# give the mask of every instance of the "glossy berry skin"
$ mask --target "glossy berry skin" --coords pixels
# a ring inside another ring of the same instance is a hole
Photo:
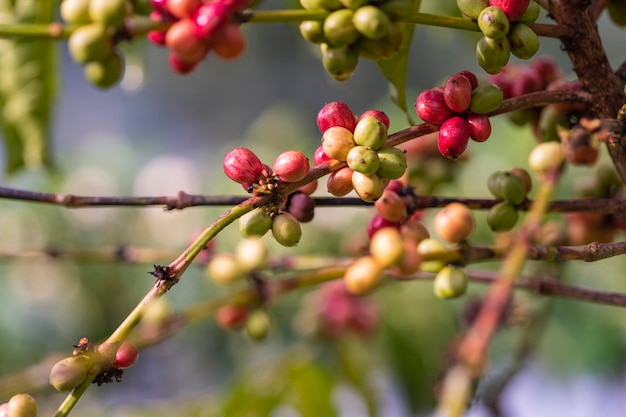
[[[447,299],[456,298],[466,293],[469,279],[467,275],[463,269],[453,266],[446,266],[440,271],[438,273],[434,281],[433,286],[434,293],[438,298]]]
[[[52,368],[50,372],[50,383],[57,391],[70,391],[82,383],[86,379],[89,364],[89,360],[86,356],[81,355],[68,357],[56,363]]]
[[[353,172],[349,167],[345,167],[333,172],[329,176],[327,180],[327,188],[328,192],[334,196],[339,197],[345,196],[353,190],[352,180],[352,176]]]
[[[315,202],[312,197],[302,192],[294,192],[289,198],[287,207],[287,211],[296,218],[299,222],[304,223],[312,221],[314,217]]]
[[[8,402],[6,409],[7,411],[7,417],[37,417],[37,404],[34,398],[30,394],[24,393],[20,393],[12,396]],[[0,414],[1,416],[1,409]]]
[[[262,207],[258,207],[239,218],[238,222],[240,234],[245,238],[256,236],[262,236],[270,230],[272,222],[272,218]]]
[[[369,247],[371,256],[384,268],[386,268],[399,263],[402,261],[404,254],[404,248],[403,239],[397,227],[387,227],[379,230],[372,237]]]
[[[338,101],[334,101],[324,105],[317,114],[317,125],[321,133],[326,132],[329,128],[337,126],[342,127],[352,132],[354,131],[356,124],[356,119],[350,107],[346,103]]]
[[[505,13],[500,8],[493,6],[491,6],[484,9],[480,14],[478,18],[478,25],[484,35],[494,39],[502,39],[509,33],[510,27],[509,21]]]
[[[322,144],[324,152],[330,158],[346,162],[347,156],[351,149],[355,147],[354,137],[351,131],[343,127],[333,126],[325,131],[322,137]]]
[[[469,125],[469,134],[471,139],[477,142],[482,142],[486,141],[489,137],[492,129],[491,124],[489,119],[486,115],[476,114],[471,114],[466,117]]]
[[[475,222],[471,212],[468,207],[460,203],[450,203],[436,214],[434,219],[433,226],[438,235],[444,240],[451,243],[457,243],[466,239],[473,230],[475,226]]]
[[[455,112],[460,113],[466,112],[471,103],[472,89],[471,83],[464,75],[456,74],[446,80],[443,93],[445,102],[448,108]]]
[[[360,173],[368,175],[376,173],[380,166],[380,161],[377,152],[370,147],[362,146],[355,146],[349,152],[346,160],[349,168]]]
[[[286,212],[282,212],[275,216],[274,216],[272,224],[272,234],[276,241],[283,246],[289,247],[296,246],[300,240],[302,233],[299,221],[292,215]]]
[[[361,114],[358,119],[357,123],[363,119],[370,116],[375,118],[380,122],[388,129],[389,129],[390,125],[390,120],[386,113],[382,112],[384,111],[377,110],[371,109],[373,110],[368,110]]]
[[[302,180],[308,173],[310,168],[308,159],[302,152],[294,150],[290,150],[282,153],[276,158],[273,164],[273,173],[279,177],[281,181],[288,182],[296,182]]]
[[[476,89],[477,88],[479,84],[477,76],[472,72],[468,70],[463,70],[458,73],[459,74],[467,78],[470,83],[472,90]]]
[[[513,22],[519,19],[525,12],[529,5],[530,0],[490,0],[490,6],[494,6],[500,8],[506,15],[509,21]]]
[[[198,38],[208,40],[212,37],[222,28],[226,25],[228,21],[229,9],[221,2],[203,3],[197,10],[192,19],[195,25],[195,33]]]
[[[420,93],[416,100],[415,106],[417,115],[425,122],[436,124],[441,124],[446,120],[453,115],[453,111],[446,104],[443,92],[438,90],[430,89],[431,90],[426,90]]]
[[[117,351],[115,357],[115,363],[114,367],[118,369],[123,369],[127,368],[131,366],[135,363],[138,358],[139,353],[137,347],[132,343],[128,341],[124,341]]]
[[[396,223],[402,222],[407,217],[407,209],[406,205],[400,196],[395,192],[386,188],[381,197],[375,203],[375,207],[378,213],[386,220]]]
[[[387,220],[379,214],[376,214],[370,221],[367,226],[366,232],[370,240],[376,232],[381,229],[385,227],[393,227],[398,228],[401,224],[393,222]]]
[[[438,148],[440,153],[444,156],[451,159],[457,159],[466,149],[469,141],[470,133],[469,124],[467,120],[458,116],[447,119],[441,126],[438,138]]]
[[[372,257],[366,256],[359,259],[347,268],[344,276],[344,280],[347,290],[354,295],[364,295],[369,293],[375,289],[383,280],[383,267]]]
[[[225,155],[223,165],[224,173],[232,180],[241,184],[251,184],[256,182],[263,169],[263,165],[259,158],[251,151],[246,148],[236,148]]]
[[[211,44],[211,51],[224,60],[232,60],[238,58],[245,52],[247,45],[246,40],[241,30],[240,25],[232,24],[227,24],[218,31],[213,38]]]
[[[315,150],[313,158],[314,166],[316,167],[324,163],[332,160],[324,151],[324,149],[322,145],[321,145]]]
[[[208,51],[208,47],[196,34],[196,25],[189,19],[181,19],[173,24],[167,31],[165,36],[166,46],[184,62],[193,62],[202,60]]]

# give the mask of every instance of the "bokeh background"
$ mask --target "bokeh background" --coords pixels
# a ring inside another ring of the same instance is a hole
[[[87,195],[174,195],[179,191],[217,195],[243,195],[241,188],[224,178],[220,158],[237,145],[251,148],[267,163],[285,149],[299,149],[311,156],[321,140],[314,118],[325,102],[343,100],[357,113],[376,107],[390,114],[393,132],[407,126],[406,118],[388,100],[386,82],[373,63],[362,60],[350,81],[338,83],[325,74],[315,49],[301,38],[295,24],[251,24],[244,28],[249,47],[243,57],[231,63],[210,57],[193,73],[185,77],[174,74],[167,65],[167,52],[140,40],[124,47],[128,70],[121,85],[107,92],[96,90],[83,78],[82,69],[70,61],[64,43],[58,43],[58,88],[51,136],[56,172],[22,172],[2,179],[5,186],[41,191]],[[317,415],[364,416],[372,403],[377,416],[429,415],[449,347],[462,324],[465,307],[486,288],[473,283],[468,296],[447,303],[433,297],[430,282],[405,282],[388,284],[371,297],[380,310],[380,333],[367,341],[349,336],[333,342],[305,335],[297,319],[310,289],[284,297],[270,307],[273,326],[269,337],[260,344],[218,328],[210,316],[162,343],[142,350],[137,364],[126,371],[123,382],[89,390],[72,414],[83,416],[261,416],[284,417]],[[151,265],[40,257],[35,253],[55,248],[61,251],[79,248],[108,249],[122,245],[163,250],[168,253],[154,262],[166,263],[183,250],[194,232],[211,223],[225,208],[196,208],[167,212],[160,208],[97,208],[71,209],[12,201],[0,202],[0,402],[9,398],[17,389],[35,392],[43,415],[51,415],[65,396],[47,388],[47,370],[57,355],[68,355],[81,336],[96,341],[109,335],[152,285]],[[620,309],[560,300],[549,301],[518,291],[515,301],[527,315],[550,308],[544,330],[531,338],[532,354],[505,388],[501,404],[502,416],[620,416],[626,408],[624,312]],[[477,35],[439,28],[416,27],[409,69],[408,86],[409,107],[419,91],[440,84],[447,76],[465,68],[480,73],[473,54]],[[495,170],[527,165],[525,158],[535,141],[529,131],[496,117],[492,139],[471,149],[471,157],[456,169],[455,181],[437,188],[437,194],[487,198],[486,177]],[[273,255],[290,254],[342,255],[345,248],[363,239],[371,208],[319,208],[314,222],[303,226],[304,236],[298,247],[286,251],[266,238]],[[625,260],[618,258],[591,264],[573,263],[563,266],[562,276],[569,282],[604,290],[626,291]],[[489,376],[479,389],[491,394],[511,364],[522,341],[525,326],[512,324],[501,329],[493,343]],[[164,299],[173,313],[227,292],[206,280],[202,265],[196,265]],[[603,16],[599,22],[607,51],[615,67],[623,57],[623,33]],[[540,53],[552,55],[571,79],[569,63],[555,40],[544,40]],[[558,196],[565,199],[576,182],[591,173],[591,169],[569,169]],[[217,238],[217,251],[231,251],[240,238],[236,228],[229,228]],[[456,14],[454,2],[424,1],[421,11]],[[481,244],[493,242],[482,213],[475,213],[479,226],[474,239]],[[299,7],[296,3],[273,0],[262,3],[261,8]],[[472,416],[490,415],[480,401],[467,412]],[[33,370],[22,386],[16,376],[24,369]],[[546,269],[530,264],[527,273]],[[316,195],[326,195],[322,181]],[[427,226],[433,213],[425,213]]]

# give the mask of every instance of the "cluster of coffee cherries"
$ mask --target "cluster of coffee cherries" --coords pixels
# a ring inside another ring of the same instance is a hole
[[[93,382],[99,385],[111,382],[115,379],[119,383],[124,370],[133,365],[138,357],[138,349],[132,342],[126,341],[118,343],[104,343],[97,345],[92,344],[84,337],[77,344],[71,356],[65,358],[55,364],[50,371],[50,384],[59,391],[71,391],[85,381],[88,374],[97,375]]]
[[[35,399],[30,394],[24,393],[14,394],[7,402],[0,404],[0,417],[37,417],[37,405]]]
[[[166,24],[172,24],[165,30],[148,32],[148,38],[155,44],[167,47],[170,51],[169,62],[172,69],[179,74],[187,74],[193,71],[207,56],[211,51],[221,58],[229,60],[239,57],[245,50],[247,44],[239,23],[233,21],[232,16],[250,6],[251,0],[218,0],[214,1],[192,0],[151,0],[154,11],[151,15],[152,20]]]
[[[357,67],[359,56],[376,61],[393,57],[401,45],[403,34],[399,28],[391,19],[389,14],[386,10],[386,2],[370,2],[366,0],[300,0],[301,4],[306,10],[331,12],[323,21],[311,20],[300,23],[300,32],[307,41],[320,45],[323,65],[327,72],[338,81],[344,81],[348,79]]]
[[[267,310],[261,306],[257,306],[253,307],[241,304],[227,304],[217,309],[215,319],[218,326],[225,330],[232,331],[243,331],[248,338],[253,341],[261,341],[265,339],[271,330],[271,318]]]
[[[124,0],[62,0],[60,7],[60,15],[67,23],[77,26],[72,32],[68,40],[68,47],[70,55],[75,62],[84,66],[85,78],[95,86],[105,89],[117,84],[123,75],[124,65],[122,55],[115,49],[115,45],[124,38],[124,23],[129,10],[132,14],[136,8],[139,12],[145,11],[146,5],[141,2]]]
[[[509,171],[498,171],[494,172],[489,176],[487,184],[489,192],[496,198],[502,200],[488,210],[487,219],[487,223],[493,231],[507,231],[513,228],[517,222],[519,217],[516,206],[525,201],[526,197],[532,186],[532,181],[527,171],[521,168],[514,168]]]
[[[498,73],[508,62],[511,54],[521,59],[529,59],[536,53],[539,47],[539,38],[529,25],[533,23],[539,17],[541,9],[535,1],[523,0],[457,0],[457,4],[463,15],[477,22],[483,36],[477,43],[476,54],[478,63],[487,73],[492,74]]]
[[[417,98],[415,104],[416,113],[425,122],[440,125],[438,137],[438,148],[440,153],[447,158],[456,159],[466,150],[470,138],[477,142],[485,142],[491,134],[491,124],[487,115],[499,107],[503,99],[503,92],[497,85],[488,83],[479,85],[476,75],[469,71],[463,71],[449,77],[446,81],[444,86],[423,91]]]
[[[327,190],[334,196],[344,196],[354,190],[361,199],[368,202],[373,202],[380,198],[386,186],[390,180],[400,178],[406,170],[406,157],[403,151],[394,147],[384,146],[388,136],[389,119],[384,112],[377,110],[369,110],[365,112],[357,119],[351,109],[346,103],[335,101],[326,104],[319,112],[317,118],[317,125],[322,134],[322,143],[315,152],[314,161],[315,166],[331,160],[343,161],[347,163],[347,167],[334,171],[327,180]]]

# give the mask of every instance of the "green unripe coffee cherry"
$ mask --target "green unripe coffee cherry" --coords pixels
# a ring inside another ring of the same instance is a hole
[[[469,109],[471,113],[482,114],[487,114],[497,109],[501,104],[503,100],[503,92],[501,88],[494,84],[482,84],[473,90]]]
[[[350,45],[341,47],[330,47],[327,43],[322,43],[321,46],[322,58],[322,62],[325,69],[336,81],[345,81],[352,75],[358,64],[358,59],[359,57],[358,50],[354,45]]]
[[[323,30],[323,22],[319,21],[304,21],[300,23],[299,28],[301,34],[304,39],[311,43],[320,44],[326,41]]]
[[[509,31],[510,27],[509,21],[505,13],[499,7],[493,6],[489,6],[481,11],[478,17],[477,23],[482,33],[486,36],[493,39],[501,39],[505,37]]]
[[[126,0],[90,0],[89,5],[89,15],[92,21],[99,23],[101,23],[106,26],[113,26],[118,27],[123,25],[126,13]]]
[[[240,234],[245,238],[249,238],[253,236],[262,236],[270,230],[272,223],[272,218],[264,209],[259,207],[240,217],[238,222]]]
[[[507,38],[499,39],[494,39],[484,36],[477,42],[476,54],[478,63],[488,74],[495,74],[501,71],[503,67],[507,64],[510,57],[510,46]]]
[[[302,235],[300,224],[294,216],[285,212],[275,215],[272,222],[272,234],[276,241],[283,246],[290,247],[297,245]]]
[[[252,311],[248,316],[246,320],[244,329],[245,333],[251,340],[258,341],[264,340],[267,336],[269,332],[271,325],[270,317],[266,310],[260,308]]]
[[[20,393],[12,396],[8,402],[7,409],[9,417],[37,417],[37,404],[34,398],[30,395],[26,393]]]
[[[60,5],[60,14],[63,20],[70,24],[77,25],[81,25],[90,22],[89,11],[90,0],[63,0]]]
[[[323,26],[324,36],[329,46],[336,47],[346,46],[355,42],[359,38],[359,34],[353,22],[353,18],[355,13],[352,9],[341,9],[330,13],[324,21]]]
[[[385,143],[388,137],[388,130],[384,124],[373,116],[368,116],[359,120],[357,123],[353,133],[354,141],[357,145],[364,146],[377,150]]]
[[[349,9],[356,10],[361,7],[367,4],[369,0],[339,0],[343,6]]]
[[[365,174],[355,171],[352,174],[352,184],[355,191],[360,198],[367,202],[373,202],[382,196],[385,188],[385,185],[379,176],[375,174]]]
[[[389,179],[397,179],[403,176],[407,167],[406,154],[400,149],[393,147],[383,147],[378,150],[378,154],[380,166],[377,172],[376,172],[379,177]]]
[[[539,18],[541,11],[541,6],[535,1],[531,0],[526,10],[523,14],[517,21],[519,23],[531,24],[535,22]]]
[[[375,40],[379,40],[383,38],[388,34],[391,24],[391,22],[387,14],[377,7],[372,5],[367,5],[357,9],[354,13],[352,20],[355,27],[359,33],[367,38]]]
[[[247,272],[258,269],[264,268],[267,264],[269,255],[269,251],[265,243],[260,238],[255,236],[255,237],[248,239],[244,239],[238,242],[235,248],[235,257],[242,269]]]
[[[446,266],[438,272],[433,284],[434,293],[438,298],[447,299],[456,298],[466,293],[469,279],[465,271],[459,267],[451,266]]]
[[[507,231],[513,228],[519,219],[519,215],[514,206],[507,202],[503,201],[495,205],[488,211],[487,218],[487,222],[490,228],[494,231]]]
[[[56,363],[52,368],[50,374],[50,384],[59,391],[69,391],[75,388],[83,382],[86,378],[89,366],[89,359],[83,355],[74,356],[68,357]]]
[[[472,20],[477,20],[482,10],[489,6],[489,0],[457,0],[457,6],[463,15],[468,18]]]
[[[380,161],[377,152],[371,148],[363,146],[356,146],[349,151],[347,158],[348,167],[355,171],[368,175],[376,173],[380,165]]]
[[[515,57],[522,59],[529,59],[535,55],[539,48],[539,37],[527,24],[519,23],[513,27],[508,36],[511,52]]]
[[[87,80],[95,86],[104,89],[110,88],[119,83],[122,77],[124,68],[123,60],[121,54],[114,52],[102,61],[93,61],[86,64],[84,68],[84,73]]]
[[[513,205],[517,205],[523,202],[526,197],[526,186],[521,178],[510,172],[496,171],[489,176],[487,184],[489,190],[496,198],[505,200],[507,202]]]
[[[386,36],[378,40],[373,40],[362,36],[355,44],[359,52],[359,55],[366,59],[375,61],[393,58],[397,53],[402,43],[403,33],[397,24],[392,23]]]
[[[550,141],[561,142],[558,133],[558,128],[560,127],[569,129],[571,127],[571,123],[566,113],[553,106],[546,106],[540,112],[538,124],[538,130],[541,141]]]
[[[426,238],[419,242],[417,249],[417,253],[423,258],[430,258],[433,260],[423,260],[420,264],[420,269],[426,272],[437,273],[445,266],[445,262],[435,258],[443,257],[446,255],[447,251],[443,243],[433,238]]]
[[[339,0],[300,0],[300,3],[304,9],[309,10],[327,10],[329,11],[341,9],[343,7]]]
[[[111,39],[108,37],[105,25],[97,23],[90,24],[78,27],[70,36],[68,40],[68,48],[73,60],[78,63],[83,64],[94,61],[102,61],[112,54],[112,46]]]
[[[222,285],[229,285],[239,281],[245,276],[245,271],[237,258],[232,253],[221,253],[213,256],[206,267],[206,277],[216,283]]]

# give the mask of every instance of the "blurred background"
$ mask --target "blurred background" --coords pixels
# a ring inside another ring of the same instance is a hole
[[[315,120],[318,110],[328,101],[343,100],[357,113],[377,108],[390,114],[392,132],[408,127],[405,116],[389,101],[387,84],[374,63],[362,60],[350,80],[340,84],[325,74],[315,48],[301,38],[296,24],[251,24],[243,28],[249,45],[243,57],[228,63],[211,56],[187,77],[174,74],[167,63],[167,51],[140,40],[124,47],[127,69],[122,85],[105,92],[94,89],[83,77],[82,69],[69,59],[65,43],[58,43],[58,89],[53,112],[52,147],[57,172],[23,172],[3,178],[3,185],[37,191],[105,196],[140,195],[174,195],[179,191],[216,195],[244,195],[240,186],[227,180],[220,169],[223,155],[236,146],[250,147],[269,165],[282,150],[299,149],[311,157],[321,138]],[[125,372],[123,383],[90,388],[72,414],[83,416],[364,416],[425,416],[431,413],[449,349],[486,287],[472,283],[468,296],[449,302],[435,299],[429,281],[392,282],[367,299],[379,314],[378,333],[364,339],[350,334],[331,339],[312,334],[305,321],[313,290],[297,291],[269,306],[273,326],[267,339],[259,343],[217,327],[212,317],[196,322],[160,344],[142,350],[137,364]],[[47,371],[55,359],[68,355],[81,336],[97,342],[111,333],[153,284],[152,263],[167,263],[183,250],[193,234],[213,221],[225,207],[197,208],[166,212],[161,208],[95,208],[71,209],[6,200],[0,204],[0,283],[0,402],[6,401],[17,389],[35,393],[43,415],[52,415],[65,396],[49,389]],[[502,386],[500,410],[502,416],[619,416],[626,407],[624,361],[626,351],[625,316],[621,309],[560,300],[546,300],[521,291],[515,294],[515,317],[502,327],[493,343],[488,376],[478,389],[483,395],[467,414],[484,417]],[[434,194],[487,198],[486,179],[492,171],[526,165],[526,157],[535,142],[528,129],[515,127],[504,118],[495,118],[492,139],[470,149],[471,157],[451,169],[451,180],[437,187]],[[416,26],[408,76],[409,109],[419,91],[441,84],[446,77],[466,68],[481,74],[473,55],[477,34]],[[297,248],[283,249],[265,237],[273,255],[343,255],[364,240],[366,225],[373,212],[370,208],[318,208],[313,222],[303,226],[304,236]],[[626,291],[624,258],[616,258],[592,264],[571,263],[556,269],[567,282],[610,291]],[[99,249],[112,251],[122,245],[165,251],[164,255],[146,264],[25,256],[46,250]],[[207,281],[202,263],[196,266],[165,297],[163,307],[174,313],[229,291]],[[599,24],[612,65],[618,66],[623,55],[623,33],[603,16]],[[541,53],[553,56],[571,80],[570,67],[556,40],[542,40]],[[566,199],[576,181],[591,174],[589,168],[569,169],[557,197]],[[216,251],[232,251],[240,236],[235,226],[217,236]],[[423,0],[423,12],[457,13],[454,1]],[[475,213],[479,226],[472,239],[477,243],[493,243],[482,213]],[[261,9],[296,8],[298,3],[273,0],[262,3]],[[546,265],[529,262],[526,274],[546,274]],[[531,353],[516,370],[520,345],[528,346]],[[534,315],[543,317],[549,311],[534,333],[527,331]],[[324,180],[314,195],[326,196]],[[428,226],[433,213],[427,212],[424,218]],[[496,269],[497,263],[479,266]]]

